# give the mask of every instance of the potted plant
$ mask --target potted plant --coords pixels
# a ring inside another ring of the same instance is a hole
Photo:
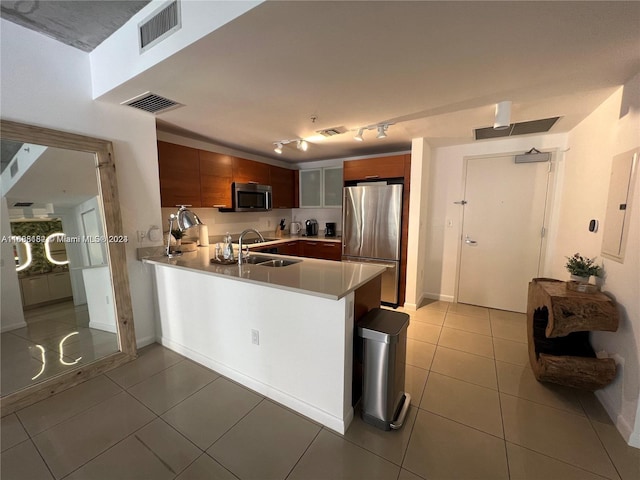
[[[565,266],[571,275],[571,280],[583,283],[588,283],[590,276],[599,277],[602,275],[602,267],[596,264],[595,263],[595,257],[591,259],[581,256],[578,252],[570,257],[566,257],[568,261]]]
[[[173,229],[172,231],[171,229],[171,234],[176,240],[176,244],[177,246],[181,245],[181,240],[184,235],[184,232],[178,229]]]

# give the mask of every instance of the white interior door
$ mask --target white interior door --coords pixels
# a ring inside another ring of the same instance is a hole
[[[513,155],[496,157],[467,159],[466,167],[465,198],[458,289],[458,302],[517,312],[526,312],[528,282],[539,275],[549,173],[549,162],[515,164]]]

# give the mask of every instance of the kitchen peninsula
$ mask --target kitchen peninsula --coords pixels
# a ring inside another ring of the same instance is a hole
[[[158,305],[157,339],[159,343],[248,387],[340,433],[344,433],[353,417],[352,386],[354,322],[370,309],[380,305],[380,276],[385,268],[379,266],[277,255],[270,257],[297,262],[283,267],[273,267],[252,264],[212,265],[213,247],[202,248],[179,257],[153,257],[142,260],[154,268]]]

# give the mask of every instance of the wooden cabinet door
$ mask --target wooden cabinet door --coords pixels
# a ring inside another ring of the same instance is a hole
[[[283,244],[278,245],[278,250],[279,254],[295,256],[299,256],[299,243],[301,242],[295,241],[290,241],[292,242],[287,242]]]
[[[359,160],[345,161],[343,165],[343,173],[344,181],[361,180],[370,180],[390,178],[400,178],[404,177],[405,154],[384,157],[363,159]]]
[[[294,177],[297,173],[296,171],[284,168],[274,166],[270,166],[270,180],[272,188],[272,198],[273,208],[294,208]]]
[[[240,183],[256,183],[266,185],[270,185],[270,165],[241,158],[233,157],[233,182]]]
[[[190,205],[197,208],[201,206],[199,154],[197,149],[169,143],[158,141],[158,151],[159,175],[162,207],[174,207],[178,205]]]
[[[320,242],[319,250],[320,258],[328,260],[341,261],[341,243],[335,242]]]
[[[232,207],[233,158],[232,156],[206,151],[199,150],[201,201],[202,207],[228,208]]]
[[[300,255],[304,257],[315,258],[320,258],[320,242],[316,241],[310,241],[306,240],[300,242]]]
[[[334,260],[341,261],[341,244],[337,242],[309,241],[302,241],[300,248],[300,255],[305,257],[329,260]]]

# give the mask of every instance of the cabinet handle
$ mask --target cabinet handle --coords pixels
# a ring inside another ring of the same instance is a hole
[[[219,204],[215,204],[211,207],[216,208],[226,208],[227,206],[228,205]]]
[[[365,176],[365,179],[374,179],[379,178],[379,175],[369,175]]]
[[[297,244],[294,242],[290,243],[288,243],[287,246],[294,246]]]
[[[259,184],[259,182],[255,181],[248,181],[245,183],[252,184]]]
[[[325,247],[327,247],[331,248],[335,246],[337,244],[330,243],[326,243],[322,245]]]
[[[308,245],[315,246],[319,244],[316,242],[307,242]]]

